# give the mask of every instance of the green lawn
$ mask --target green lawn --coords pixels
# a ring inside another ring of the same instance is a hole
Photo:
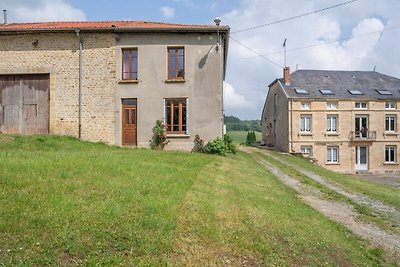
[[[178,152],[154,151],[139,149],[125,149],[98,144],[79,142],[72,138],[35,136],[25,137],[0,135],[0,266],[87,265],[153,266],[168,265],[184,266],[188,265],[203,266],[217,265],[238,266],[248,265],[279,266],[380,266],[383,260],[375,248],[369,247],[340,225],[329,220],[299,200],[295,192],[281,184],[279,180],[243,152],[229,158]]]
[[[227,131],[227,133],[231,138],[232,136],[233,141],[237,144],[242,144],[246,143],[247,133],[249,132],[245,131]],[[255,132],[257,141],[261,141],[262,137],[262,133],[260,132]]]

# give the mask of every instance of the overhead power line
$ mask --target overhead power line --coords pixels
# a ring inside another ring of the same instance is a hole
[[[380,31],[375,31],[348,37],[343,38],[327,42],[315,44],[289,49],[286,50],[286,52],[291,52],[315,47],[329,44],[353,39],[369,35],[386,32],[387,31],[398,29],[400,28],[400,26],[395,26],[393,27],[387,28]],[[276,51],[278,52],[274,52],[266,54],[259,54],[262,56],[266,56],[280,54],[285,53],[282,51]],[[256,58],[261,56],[251,56],[253,57],[248,57],[233,59],[233,61],[247,59]]]
[[[288,21],[299,18],[307,16],[313,14],[325,11],[331,9],[335,8],[348,4],[358,1],[359,0],[351,0],[345,2],[328,7],[317,10],[316,10],[302,14],[287,18],[279,20],[265,24],[260,25],[248,28],[247,28],[232,32],[230,33],[233,34],[243,32],[260,28]]]
[[[254,50],[248,46],[239,41],[234,38],[230,36],[229,38],[239,44],[255,54],[259,57],[261,57],[265,59],[276,66],[280,67],[278,68],[282,68],[284,67],[279,64],[275,62],[263,55]]]

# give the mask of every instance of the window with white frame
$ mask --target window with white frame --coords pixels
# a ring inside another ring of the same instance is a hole
[[[388,163],[395,163],[396,161],[396,157],[397,147],[395,146],[386,146],[385,149],[385,162]]]
[[[300,132],[311,132],[312,128],[311,126],[312,120],[312,119],[311,115],[301,115],[300,120]]]
[[[327,102],[326,106],[328,110],[329,109],[337,109],[337,102]]]
[[[328,147],[327,148],[327,163],[338,163],[339,161],[339,148],[336,146],[330,146]]]
[[[356,102],[355,104],[355,108],[360,109],[367,109],[367,102]]]
[[[396,103],[394,102],[385,102],[385,109],[396,109]]]
[[[337,122],[338,120],[337,115],[327,115],[327,132],[337,132]]]
[[[312,146],[301,146],[301,152],[304,156],[305,155],[309,157],[312,157],[313,155],[312,150]]]
[[[309,102],[301,102],[301,109],[305,110],[309,110],[311,107],[311,103]]]
[[[388,132],[396,132],[396,115],[386,115],[385,124],[385,131]]]

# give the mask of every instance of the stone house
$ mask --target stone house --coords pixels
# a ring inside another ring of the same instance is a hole
[[[38,133],[75,136],[84,140],[101,141],[111,144],[144,147],[148,147],[152,134],[152,128],[157,120],[162,120],[166,124],[170,143],[167,148],[190,150],[193,145],[194,136],[197,134],[205,141],[222,136],[223,126],[223,81],[225,76],[229,27],[209,25],[189,25],[136,21],[109,21],[107,22],[59,22],[14,24],[0,25],[0,132],[31,134]]]
[[[400,115],[400,79],[372,71],[336,71],[314,70],[298,70],[291,74],[290,69],[286,66],[283,78],[277,79],[270,84],[268,93],[262,114],[263,141],[266,145],[281,151],[293,153],[302,153],[314,159],[319,165],[335,171],[352,173],[361,172],[381,173],[390,172],[400,172],[399,164],[400,148],[400,125],[398,119]]]

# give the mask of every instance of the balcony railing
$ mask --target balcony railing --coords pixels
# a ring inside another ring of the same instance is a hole
[[[376,131],[351,131],[350,138],[353,141],[372,141],[376,140]]]

